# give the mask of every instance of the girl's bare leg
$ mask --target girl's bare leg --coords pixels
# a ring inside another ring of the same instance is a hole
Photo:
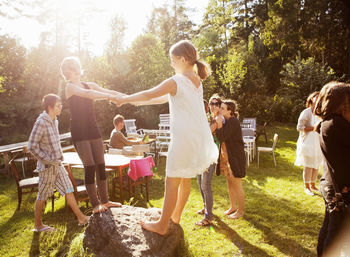
[[[311,181],[310,186],[312,190],[318,191],[318,188],[316,186],[316,182],[318,174],[318,170],[316,169],[312,169]]]
[[[159,234],[162,235],[166,234],[169,222],[171,217],[173,213],[177,202],[179,186],[181,182],[181,178],[178,178],[166,177],[165,186],[165,192],[162,213],[161,211],[161,216],[159,220],[155,222],[147,222],[141,221],[141,226],[145,229]]]
[[[189,178],[182,178],[181,181],[178,191],[178,198],[177,200],[175,209],[171,217],[172,221],[176,224],[179,224],[181,217],[182,212],[184,208],[190,194],[191,184],[191,179]]]

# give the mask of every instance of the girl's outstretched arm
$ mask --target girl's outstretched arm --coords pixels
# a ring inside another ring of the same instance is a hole
[[[85,89],[75,85],[73,83],[69,83],[66,85],[65,92],[67,99],[71,97],[72,95],[76,95],[81,97],[88,98],[94,100],[112,100],[114,99],[114,95],[107,93],[97,91],[93,89]]]
[[[87,83],[91,89],[104,93],[115,95],[126,95],[124,94],[114,90],[110,90],[102,87],[97,84],[98,83],[91,82],[87,82]]]
[[[139,102],[133,102],[132,104],[137,106],[144,105],[150,105],[163,104],[168,102],[168,95],[164,95],[159,97],[153,98],[151,100]]]
[[[117,100],[118,101],[116,101],[119,106],[126,103],[144,103],[150,101],[152,104],[152,99],[156,98],[155,102],[156,101],[163,99],[164,101],[164,98],[159,98],[165,95],[170,94],[173,96],[176,95],[177,89],[177,85],[175,81],[171,78],[169,78],[157,86],[148,90],[143,91],[127,96],[116,96]]]

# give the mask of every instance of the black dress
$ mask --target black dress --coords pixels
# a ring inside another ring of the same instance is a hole
[[[229,163],[234,176],[237,178],[241,178],[245,177],[246,173],[246,161],[244,149],[244,145],[241,128],[239,120],[235,117],[230,117],[225,123],[222,128],[216,130],[217,137],[221,143],[225,142],[228,158]],[[220,163],[219,161],[217,169],[220,169]],[[221,146],[220,148],[220,154],[221,152]]]
[[[97,125],[93,104],[93,100],[75,95],[72,95],[68,100],[71,116],[70,120],[70,124],[71,134],[73,142],[77,142],[80,141],[97,139],[101,138],[101,134]],[[87,83],[82,83],[85,89],[90,89]]]

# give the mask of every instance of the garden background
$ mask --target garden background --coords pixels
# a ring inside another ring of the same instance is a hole
[[[171,45],[181,39],[189,39],[198,47],[200,58],[211,66],[212,74],[203,84],[206,100],[214,93],[236,100],[239,104],[240,117],[257,117],[258,123],[268,122],[269,144],[259,141],[257,145],[270,146],[273,133],[277,132],[280,137],[277,147],[277,168],[273,168],[271,156],[264,156],[260,169],[254,164],[249,167],[244,183],[247,201],[245,218],[234,222],[225,219],[222,213],[228,205],[227,193],[224,178],[214,177],[215,217],[213,229],[196,229],[193,224],[200,217],[195,213],[202,204],[197,186],[193,183],[191,197],[185,211],[181,224],[185,231],[185,241],[183,256],[314,256],[318,232],[324,212],[322,198],[306,196],[303,191],[301,169],[294,166],[295,146],[298,134],[295,129],[297,119],[309,93],[319,89],[328,81],[335,80],[350,81],[350,3],[345,0],[238,0],[234,1],[218,0],[209,0],[201,23],[195,24],[191,19],[193,12],[184,0],[167,1],[162,7],[154,8],[149,18],[145,31],[128,46],[123,44],[123,38],[127,27],[122,17],[117,14],[110,24],[110,39],[102,55],[97,55],[92,52],[81,31],[87,19],[93,19],[95,10],[87,7],[94,1],[84,1],[81,10],[83,15],[66,21],[51,1],[37,0],[5,0],[0,3],[0,16],[10,20],[23,16],[51,25],[52,29],[42,32],[40,44],[27,50],[20,40],[4,33],[0,34],[0,145],[27,141],[34,122],[41,110],[41,98],[48,93],[58,93],[63,99],[64,108],[59,120],[61,133],[69,132],[69,114],[63,92],[65,83],[59,75],[59,64],[65,56],[74,55],[80,57],[84,71],[83,80],[96,82],[104,87],[126,93],[132,93],[151,88],[173,74],[168,54]],[[23,200],[23,210],[16,211],[17,197],[13,179],[2,176],[0,186],[0,256],[74,256],[83,255],[81,247],[82,229],[78,228],[72,214],[64,209],[64,200],[60,199],[54,214],[47,206],[43,220],[58,228],[58,233],[38,238],[30,231],[33,225],[33,203],[36,195],[29,196]],[[97,101],[95,105],[98,123],[105,139],[110,135],[114,115],[120,113],[127,119],[134,118],[138,128],[157,128],[159,113],[168,113],[168,105],[138,107],[126,105],[119,108],[104,101]],[[164,163],[162,161],[152,182],[151,205],[161,207],[163,199]],[[146,207],[144,199],[131,199],[129,203]],[[29,15],[28,8],[35,11]]]

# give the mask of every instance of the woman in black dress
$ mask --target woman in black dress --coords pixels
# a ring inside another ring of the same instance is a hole
[[[229,218],[234,219],[241,218],[244,214],[244,206],[245,198],[242,183],[242,179],[246,174],[246,162],[244,149],[244,145],[241,128],[235,101],[231,100],[225,100],[221,102],[220,113],[225,117],[225,123],[223,124],[222,117],[218,116],[216,120],[218,127],[216,134],[220,142],[220,148],[219,161],[217,169],[226,176],[230,202],[230,208],[225,213]]]
[[[66,57],[61,64],[61,74],[67,82],[65,89],[65,95],[68,100],[71,116],[70,122],[72,139],[77,152],[84,166],[85,174],[85,184],[90,201],[93,208],[93,213],[103,212],[111,207],[120,207],[121,203],[115,203],[108,200],[107,179],[105,171],[104,150],[101,134],[97,126],[93,105],[93,100],[115,100],[115,96],[121,94],[115,91],[105,89],[92,82],[81,82],[81,68],[80,61],[74,57]],[[96,191],[95,174],[97,182],[98,196]]]

